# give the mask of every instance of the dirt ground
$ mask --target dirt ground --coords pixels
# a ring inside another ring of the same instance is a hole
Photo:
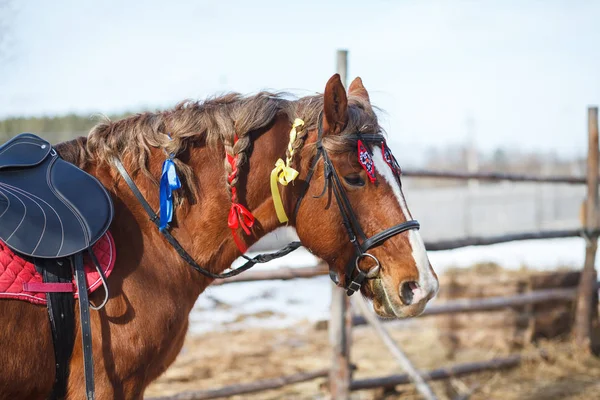
[[[285,329],[246,329],[242,331],[216,332],[188,337],[184,349],[173,366],[147,390],[146,397],[166,396],[188,391],[212,389],[231,384],[244,383],[328,367],[330,360],[330,349],[327,330],[317,330],[313,324],[306,323]],[[543,399],[551,400],[600,399],[600,359],[587,356],[566,341],[554,340],[525,346],[518,351],[527,358],[519,367],[501,371],[480,373],[433,383],[432,387],[439,399]],[[452,360],[448,360],[443,338],[444,333],[436,323],[434,316],[399,324],[386,324],[388,330],[418,368],[432,369],[463,362],[482,361],[516,352],[501,343],[494,345],[474,334],[472,343],[459,349]],[[404,373],[369,326],[354,328],[351,360],[356,366],[354,379]],[[281,389],[234,397],[230,399],[327,399],[326,377],[288,386]],[[380,389],[353,392],[352,399],[421,399],[411,385],[396,386],[396,393],[385,393]]]

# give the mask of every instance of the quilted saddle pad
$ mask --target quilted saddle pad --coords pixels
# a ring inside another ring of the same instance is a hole
[[[0,240],[0,298],[24,300],[36,304],[44,305],[47,304],[46,293],[42,292],[31,292],[24,289],[29,283],[43,283],[42,275],[38,273],[35,268],[34,264],[18,256],[4,243]],[[94,253],[100,264],[105,276],[107,277],[112,273],[116,258],[116,251],[113,238],[110,232],[106,232],[96,243],[93,247]],[[88,254],[84,253],[84,264],[89,294],[102,286],[101,278]],[[76,299],[77,297],[77,286],[73,278],[73,292]]]

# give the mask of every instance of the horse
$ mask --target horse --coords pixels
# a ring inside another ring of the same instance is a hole
[[[337,73],[327,81],[324,92],[296,98],[282,92],[261,92],[249,95],[229,93],[200,101],[186,100],[165,111],[143,112],[115,121],[107,119],[96,124],[87,135],[55,145],[60,156],[98,179],[111,195],[115,215],[109,228],[116,247],[117,259],[112,273],[106,278],[111,297],[102,309],[91,313],[94,380],[97,399],[143,399],[144,390],[173,363],[183,345],[189,323],[187,318],[201,293],[246,250],[264,236],[284,224],[295,229],[303,247],[329,264],[332,279],[341,287],[371,299],[376,313],[385,318],[406,318],[418,316],[438,290],[438,280],[402,192],[399,166],[386,144],[376,111],[360,78],[353,80],[347,92]],[[0,399],[45,399],[52,392],[55,375],[53,344],[47,312],[44,307],[17,300],[0,300]],[[189,266],[149,216],[127,180],[114,164],[118,159],[133,183],[154,211],[163,206],[158,195],[166,159],[173,163],[179,185],[171,191],[172,215],[167,228],[190,257],[208,273],[200,273]],[[85,397],[82,348],[74,346],[69,365],[66,399]],[[81,342],[80,319],[75,317],[75,343]],[[100,289],[89,296],[95,305],[103,301]]]

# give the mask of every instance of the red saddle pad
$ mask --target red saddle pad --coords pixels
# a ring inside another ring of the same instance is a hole
[[[36,270],[34,265],[18,256],[4,243],[0,240],[0,299],[5,298],[23,300],[36,304],[47,304],[46,297],[46,293],[25,291],[24,284],[29,283],[43,283],[42,277]],[[109,231],[93,246],[93,251],[100,264],[105,276],[108,277],[112,271],[116,258],[116,251],[113,238]],[[103,285],[100,276],[95,267],[88,254],[84,252],[84,266],[88,288],[88,292],[91,293]],[[73,279],[73,289],[75,298],[78,297],[75,279]]]

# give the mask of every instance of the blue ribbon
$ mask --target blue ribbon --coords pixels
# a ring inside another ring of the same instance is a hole
[[[172,221],[173,211],[173,190],[179,189],[181,187],[181,183],[177,175],[176,168],[172,158],[169,158],[164,161],[162,171],[160,186],[160,224],[159,228],[161,231],[165,229],[168,223]]]

